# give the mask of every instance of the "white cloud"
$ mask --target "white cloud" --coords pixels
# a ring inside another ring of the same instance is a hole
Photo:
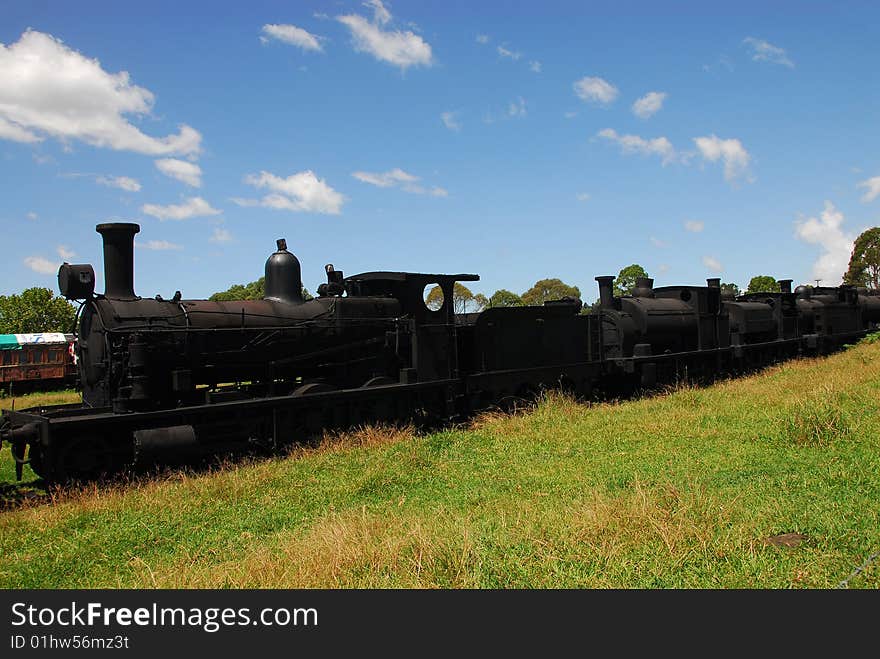
[[[155,160],[156,167],[165,175],[183,182],[192,187],[201,187],[201,178],[202,170],[198,165],[190,162],[177,159],[168,159]]]
[[[265,43],[272,39],[280,41],[287,44],[296,46],[306,51],[310,51],[323,52],[323,49],[320,42],[321,38],[301,28],[291,24],[267,24],[262,26],[262,31],[265,36],[261,36],[260,40]]]
[[[144,242],[136,242],[137,247],[158,251],[179,250],[184,249],[181,245],[164,240],[151,240]]]
[[[665,248],[669,245],[665,242],[653,236],[649,238],[652,245],[658,248]]]
[[[230,197],[230,201],[241,207],[257,207],[261,205],[261,201],[257,199],[236,197]]]
[[[426,188],[416,182],[422,180],[417,176],[408,173],[399,168],[395,168],[383,173],[375,173],[360,171],[355,172],[351,175],[358,180],[379,187],[398,187],[407,192],[415,194],[427,194],[433,196],[444,197],[448,196],[448,191],[440,187]]]
[[[404,184],[418,181],[419,177],[407,173],[399,168],[395,168],[385,173],[374,173],[359,171],[353,173],[352,176],[361,181],[380,187],[392,187],[402,183]]]
[[[588,193],[578,193],[575,198],[579,201],[584,202],[588,201],[591,197],[592,196]]]
[[[4,139],[24,143],[35,143],[43,140],[42,138],[18,125],[9,122],[0,115],[0,139]],[[1,49],[3,44],[0,44]]]
[[[823,252],[813,264],[812,275],[813,279],[820,279],[824,285],[839,285],[848,267],[854,243],[854,236],[844,232],[841,226],[844,220],[843,214],[837,210],[831,201],[826,200],[823,211],[818,218],[812,217],[796,220],[795,225],[795,235],[802,241],[820,246]]]
[[[541,62],[537,61],[530,61],[529,66],[530,71],[537,73],[542,73],[542,66]]]
[[[243,179],[247,183],[261,189],[266,189],[271,192],[259,200],[232,199],[236,204],[248,206],[261,206],[281,210],[287,210],[295,212],[311,212],[323,214],[339,214],[345,200],[344,196],[333,189],[322,179],[318,179],[310,169],[290,175],[286,179],[262,170],[259,174],[249,174]]]
[[[141,190],[141,184],[135,179],[124,176],[98,176],[94,179],[99,184],[120,189],[131,192],[136,192]]]
[[[599,77],[585,77],[572,84],[576,95],[584,101],[606,105],[611,103],[618,97],[619,93],[618,89],[614,85]]]
[[[168,220],[183,220],[195,217],[219,215],[221,211],[215,209],[206,201],[200,197],[191,197],[185,203],[178,205],[172,205],[164,206],[152,204],[144,204],[141,209],[143,213],[156,217],[161,221]]]
[[[35,256],[29,256],[23,259],[24,264],[33,271],[42,274],[56,274],[61,264],[50,261],[43,257]]]
[[[57,253],[62,259],[66,261],[72,258],[76,255],[68,246],[64,245],[58,245],[56,249]]]
[[[858,187],[863,187],[867,190],[861,198],[861,201],[866,203],[875,200],[880,194],[880,175],[866,180],[858,184]]]
[[[478,34],[476,37],[476,42],[482,44],[486,44],[488,43],[490,39],[488,35],[482,34]]]
[[[722,264],[715,258],[711,256],[703,256],[702,259],[703,264],[707,267],[710,271],[718,273],[722,272],[723,270]]]
[[[230,231],[224,228],[220,227],[215,227],[211,236],[209,239],[210,242],[220,243],[224,243],[231,242],[233,239],[232,235]]]
[[[705,225],[703,221],[689,220],[684,222],[684,227],[687,231],[696,233],[703,232]]]
[[[575,118],[578,114],[576,111],[566,111],[563,116],[567,119],[571,119]]]
[[[753,37],[747,37],[743,41],[750,49],[753,61],[763,61],[786,66],[790,68],[794,68],[794,63],[788,56],[785,49],[776,46],[764,40]]]
[[[664,263],[659,265],[657,270],[661,275],[669,270],[669,265]]]
[[[353,44],[356,51],[369,53],[377,59],[399,67],[404,70],[411,66],[430,66],[433,61],[431,46],[420,36],[411,31],[387,31],[380,28],[391,20],[391,15],[380,0],[371,0],[364,5],[374,9],[374,18],[372,23],[362,16],[354,14],[337,16],[336,20],[347,26],[352,34]]]
[[[373,8],[374,12],[374,22],[383,25],[388,23],[392,17],[388,10],[380,0],[367,0],[364,4],[364,6]]]
[[[526,103],[522,97],[518,97],[516,101],[511,102],[508,107],[508,116],[515,117],[522,117],[527,115]]]
[[[36,221],[39,217],[37,213],[36,213],[32,211],[26,214],[27,219],[32,221]]]
[[[717,63],[712,65],[703,64],[702,68],[704,72],[711,73],[717,72],[724,73],[723,69],[727,72],[733,72],[735,68],[730,58],[725,55],[721,55],[718,59]]]
[[[498,46],[497,51],[500,56],[509,58],[515,61],[520,59],[522,55],[520,52],[512,51],[502,46]]]
[[[633,113],[639,117],[644,119],[648,118],[657,112],[662,108],[664,102],[668,95],[664,92],[651,91],[644,96],[635,101],[632,107]]]
[[[695,143],[703,158],[711,162],[722,160],[724,164],[724,177],[729,182],[735,181],[741,177],[745,177],[751,182],[748,167],[751,157],[738,139],[721,139],[714,135],[694,138]]]
[[[663,165],[675,161],[677,155],[670,141],[665,137],[646,139],[636,135],[620,135],[613,129],[608,128],[598,132],[598,136],[617,143],[625,154],[638,153],[645,155],[655,155],[660,157]]]
[[[0,45],[0,137],[21,142],[35,142],[49,136],[62,140],[80,140],[90,145],[151,155],[167,155],[176,154],[194,156],[200,152],[201,134],[187,125],[179,125],[179,134],[163,137],[150,137],[128,121],[126,115],[145,116],[151,113],[154,97],[149,90],[132,84],[128,72],[107,73],[97,59],[88,59],[48,34],[28,29],[17,42],[9,46]]]
[[[456,120],[458,112],[453,112],[449,111],[441,113],[441,118],[444,125],[450,130],[456,131],[460,131],[462,127],[461,123]]]

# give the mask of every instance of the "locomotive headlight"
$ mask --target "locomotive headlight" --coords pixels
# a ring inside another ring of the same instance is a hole
[[[95,286],[95,275],[93,267],[89,264],[77,264],[75,265],[64,263],[59,267],[58,276],[58,283],[60,292],[62,296],[69,300],[84,300],[89,298],[93,295]]]

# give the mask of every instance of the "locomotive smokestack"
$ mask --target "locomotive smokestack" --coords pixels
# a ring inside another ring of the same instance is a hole
[[[792,291],[791,287],[793,280],[789,279],[779,280],[777,282],[779,286],[782,293],[791,293]]]
[[[277,249],[268,259],[265,265],[265,287],[264,300],[294,304],[300,304],[304,302],[302,295],[301,268],[298,259],[287,250],[286,240],[282,238],[276,241]]]
[[[612,276],[599,276],[594,279],[598,282],[600,297],[600,305],[604,308],[611,308],[613,305],[613,282],[615,278]]]
[[[102,235],[103,245],[105,285],[105,297],[119,299],[136,299],[133,287],[134,273],[134,235],[140,231],[139,225],[134,223],[104,223],[96,226],[96,231]]]
[[[650,298],[654,296],[653,287],[654,278],[644,277],[638,277],[634,288],[632,292],[632,297],[645,297]]]
[[[707,286],[710,288],[720,288],[720,278],[707,278]]]

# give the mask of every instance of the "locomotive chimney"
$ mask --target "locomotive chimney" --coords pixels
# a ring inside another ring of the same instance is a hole
[[[791,287],[793,280],[789,279],[782,280],[778,280],[777,282],[779,286],[782,293],[791,293],[792,291]]]
[[[707,278],[707,284],[708,288],[720,288],[720,278]]]
[[[598,282],[600,297],[600,305],[604,308],[611,308],[613,305],[613,282],[615,278],[612,276],[600,276],[594,278]]]
[[[654,280],[652,278],[644,277],[638,277],[636,280],[636,284],[631,295],[634,297],[641,297],[650,298],[654,296],[653,285]]]
[[[304,302],[302,294],[301,268],[298,259],[287,250],[286,240],[282,238],[276,241],[277,249],[267,260],[265,266],[265,287],[264,300],[294,304],[300,304]]]
[[[102,235],[103,241],[104,272],[105,282],[105,296],[114,299],[136,299],[133,287],[134,273],[134,235],[140,231],[139,225],[134,223],[104,223],[96,226],[96,231]]]

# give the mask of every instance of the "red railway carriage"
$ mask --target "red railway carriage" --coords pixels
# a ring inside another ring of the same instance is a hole
[[[0,389],[17,393],[38,389],[74,385],[76,378],[76,370],[73,346],[74,338],[72,334],[52,333],[29,333],[25,334],[0,334]]]

